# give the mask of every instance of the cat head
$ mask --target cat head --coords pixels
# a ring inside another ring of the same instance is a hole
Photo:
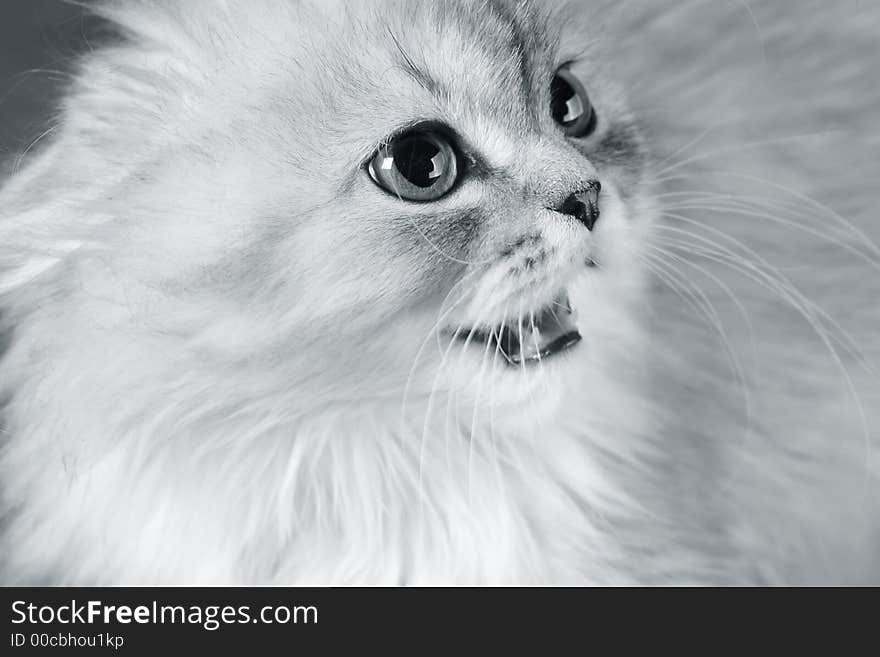
[[[68,106],[67,135],[81,154],[79,175],[114,181],[78,208],[83,215],[103,217],[78,254],[76,270],[93,296],[150,309],[148,324],[185,339],[199,358],[236,367],[255,367],[278,380],[306,382],[316,398],[350,400],[376,396],[425,396],[432,390],[453,390],[471,401],[484,386],[498,404],[520,403],[528,396],[555,399],[568,371],[588,369],[590,353],[621,330],[639,279],[638,254],[645,220],[644,151],[639,131],[596,41],[597,3],[552,7],[520,2],[395,2],[333,3],[260,0],[241,4],[109,2],[102,11],[130,32],[128,42],[92,57]]]

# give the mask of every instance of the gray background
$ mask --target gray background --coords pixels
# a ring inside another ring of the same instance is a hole
[[[57,0],[0,0],[0,172],[8,172],[17,158],[42,131],[57,106],[58,99],[78,54],[103,37],[103,25],[93,17],[85,16],[82,8]]]

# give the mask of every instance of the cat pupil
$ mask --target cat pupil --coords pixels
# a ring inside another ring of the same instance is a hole
[[[392,152],[395,164],[402,175],[411,183],[421,188],[431,187],[444,174],[445,164],[443,154],[439,147],[430,141],[420,136],[414,136],[401,139],[393,145]]]
[[[551,87],[552,105],[552,113],[555,120],[561,124],[569,123],[577,119],[583,112],[583,105],[573,87],[558,75],[554,77]]]
[[[588,96],[580,82],[568,70],[560,69],[554,77],[551,83],[551,113],[556,123],[560,125],[568,136],[575,137],[585,137],[595,131],[597,120]]]

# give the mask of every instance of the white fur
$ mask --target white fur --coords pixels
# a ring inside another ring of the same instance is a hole
[[[813,233],[706,201],[679,211],[756,249],[841,325],[808,310],[806,319],[747,275],[696,256],[675,263],[691,284],[695,311],[639,264],[664,228],[649,231],[649,218],[676,198],[645,193],[627,201],[616,171],[607,173],[601,230],[583,244],[570,229],[553,224],[543,236],[561,252],[547,284],[530,280],[523,295],[497,270],[483,271],[470,296],[455,303],[454,268],[437,274],[422,255],[395,249],[388,223],[396,208],[356,172],[357,162],[422,102],[382,57],[360,56],[388,45],[377,24],[422,44],[426,34],[393,2],[355,10],[278,0],[241,3],[111,2],[103,8],[128,34],[127,44],[95,52],[84,61],[51,143],[0,191],[0,317],[13,331],[0,367],[3,419],[4,581],[81,583],[543,583],[868,582],[880,578],[876,441],[877,379],[867,367],[878,356],[878,250],[838,222],[838,213],[870,232],[875,200],[878,89],[866,84],[880,11],[844,0],[831,25],[792,2],[758,6],[672,1],[645,8],[578,3],[587,32],[570,27],[561,47],[576,49],[596,36],[600,53],[579,64],[600,112],[627,113],[617,87],[626,89],[658,163],[654,173],[689,156],[715,153],[676,170],[687,178],[659,182],[656,193],[690,190],[770,197],[778,216],[815,228]],[[585,344],[529,372],[516,373],[457,348],[450,352],[432,329],[447,309],[446,324],[499,320],[509,299],[537,307],[562,282],[570,286]],[[580,160],[555,139],[505,133],[498,113],[479,112],[462,100],[445,109],[526,187],[570,176]],[[437,43],[440,75],[463,86],[486,84],[499,67],[453,30]],[[448,203],[497,205],[499,241],[549,217],[473,185]],[[370,107],[334,104],[333,66],[351,66],[350,85],[387,79],[388,97],[364,92]],[[598,250],[605,267],[576,277],[572,268],[584,249]],[[346,198],[338,198],[334,181],[351,179]],[[865,256],[860,260],[827,238],[842,240]],[[846,332],[860,352],[832,342]],[[842,360],[810,329],[812,319]],[[661,226],[699,229],[661,216]],[[336,126],[336,143],[318,141]]]

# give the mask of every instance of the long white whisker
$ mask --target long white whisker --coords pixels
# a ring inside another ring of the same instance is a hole
[[[850,373],[833,343],[836,342],[851,352],[873,376],[877,376],[876,371],[864,357],[849,335],[823,311],[807,299],[778,272],[774,272],[777,278],[772,277],[753,262],[744,259],[734,254],[725,253],[716,249],[714,253],[709,249],[702,249],[702,253],[691,251],[708,259],[733,268],[762,286],[778,294],[787,301],[802,315],[825,346],[839,370],[858,413],[864,438],[866,453],[866,473],[871,472],[873,461],[870,431],[862,402]],[[839,335],[829,334],[823,325],[823,321],[828,323]]]
[[[718,278],[705,269],[676,256],[671,253],[649,246],[648,248],[657,252],[658,255],[642,254],[647,257],[655,259],[655,273],[665,269],[672,282],[677,281],[683,290],[689,288],[694,289],[704,305],[703,312],[720,337],[729,361],[734,376],[742,392],[746,416],[745,438],[748,439],[751,434],[752,420],[752,407],[751,396],[744,370],[733,348],[722,322],[720,315],[705,293],[695,284],[682,275],[680,276],[671,263],[663,263],[661,257],[669,258],[694,269],[707,276],[725,292],[733,301],[746,321],[748,327],[752,354],[753,370],[756,356],[753,327],[749,316],[745,308],[729,287]],[[669,286],[675,291],[674,284]]]

